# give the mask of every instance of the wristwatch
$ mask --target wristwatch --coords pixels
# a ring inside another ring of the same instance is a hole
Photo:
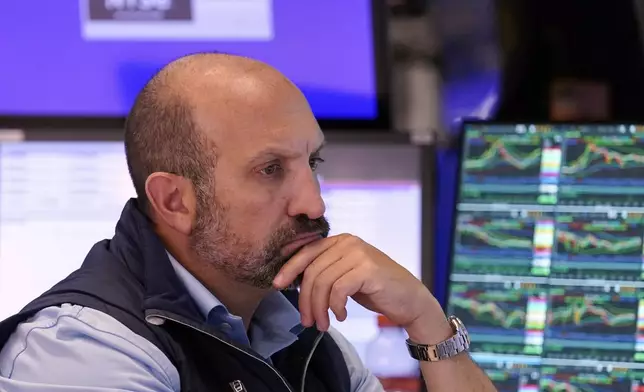
[[[417,360],[422,361],[434,362],[449,358],[469,349],[470,345],[470,337],[464,325],[458,317],[451,316],[447,319],[454,331],[454,335],[446,340],[435,345],[420,344],[407,339],[406,343],[411,357]]]

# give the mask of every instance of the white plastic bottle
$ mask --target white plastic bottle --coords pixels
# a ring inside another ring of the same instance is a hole
[[[405,330],[392,322],[384,316],[378,315],[378,321],[379,333],[373,341],[367,346],[365,365],[379,378],[386,392],[420,392],[421,382],[419,368],[419,362],[410,357],[406,344],[407,336]]]

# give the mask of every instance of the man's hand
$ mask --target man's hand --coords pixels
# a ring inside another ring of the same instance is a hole
[[[423,344],[436,344],[450,337],[454,333],[436,299],[420,281],[382,252],[353,235],[342,234],[317,241],[306,246],[288,261],[274,281],[274,286],[281,289],[288,286],[303,272],[304,276],[300,289],[299,306],[303,325],[308,327],[314,324],[323,332],[329,328],[328,308],[332,310],[339,321],[343,321],[347,315],[345,307],[349,296],[367,309],[383,314],[395,323],[405,328],[411,340]],[[481,369],[466,355],[457,355],[449,359],[436,362],[424,362],[420,364],[427,390],[439,392],[467,391],[496,392],[494,385]]]
[[[346,305],[350,296],[358,303],[368,309],[386,316],[395,323],[411,331],[415,329],[417,322],[430,320],[443,327],[449,332],[442,309],[428,289],[413,275],[382,252],[357,237],[347,234],[342,234],[314,242],[301,249],[282,269],[274,281],[274,286],[281,289],[288,286],[303,272],[304,276],[300,289],[299,309],[302,319],[302,324],[307,327],[315,323],[318,329],[324,331],[328,329],[330,324],[328,313],[328,308],[332,310],[338,320],[343,321],[347,316]],[[440,336],[436,339],[442,339],[447,336]]]

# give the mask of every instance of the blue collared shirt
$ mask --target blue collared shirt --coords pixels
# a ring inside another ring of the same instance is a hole
[[[252,347],[257,353],[268,359],[273,354],[290,345],[297,340],[297,336],[303,329],[300,323],[300,314],[286,298],[278,292],[271,293],[261,302],[256,311],[249,328],[250,340],[241,317],[229,313],[225,306],[202,284],[169,254],[170,261],[177,275],[184,284],[188,292],[195,302],[198,308],[209,324],[213,326],[238,344]]]
[[[136,392],[180,392],[179,374],[168,358],[153,344],[130,330],[111,316],[96,310],[66,303],[60,307],[46,308],[19,326],[0,353],[0,392],[67,392],[78,391],[95,392],[113,390]],[[202,284],[174,259],[170,257],[174,270],[208,322],[241,345],[249,345],[259,354],[267,358],[296,341],[298,333],[302,330],[299,313],[285,297],[278,293],[271,294],[260,303],[249,328],[250,340],[247,335],[241,318],[231,314]],[[354,392],[382,392],[383,388],[377,379],[362,363],[354,348],[337,330],[332,329],[328,332],[333,337],[343,354],[351,376],[351,387]]]

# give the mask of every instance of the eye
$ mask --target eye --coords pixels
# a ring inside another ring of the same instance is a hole
[[[310,166],[313,171],[315,171],[320,163],[322,163],[326,161],[320,157],[312,157],[309,161]]]
[[[262,174],[268,176],[273,176],[280,172],[282,169],[280,165],[281,164],[272,164],[259,171]]]

